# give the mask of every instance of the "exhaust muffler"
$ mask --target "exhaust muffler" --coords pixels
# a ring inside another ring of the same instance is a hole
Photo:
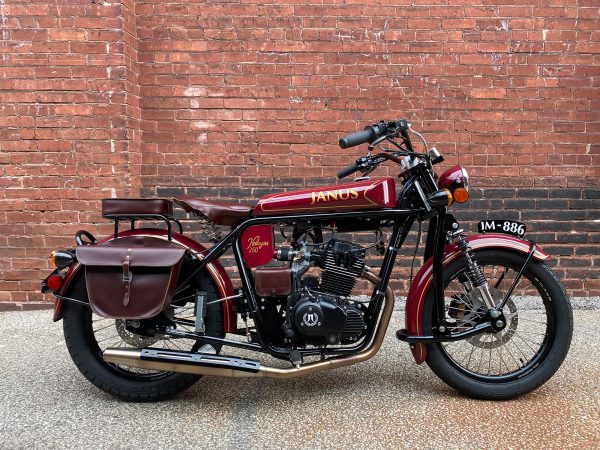
[[[338,357],[290,368],[279,368],[264,366],[258,361],[241,358],[154,348],[138,349],[109,348],[104,351],[103,356],[104,360],[111,363],[153,370],[194,374],[233,377],[255,377],[292,378],[350,365],[368,360],[378,352],[383,342],[393,310],[394,302],[394,295],[389,285],[385,292],[385,302],[378,327],[371,343],[364,351],[353,355]],[[376,286],[380,285],[380,278],[366,269],[361,276]]]

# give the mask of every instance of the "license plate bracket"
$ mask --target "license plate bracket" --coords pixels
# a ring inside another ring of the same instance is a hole
[[[524,223],[512,220],[500,219],[495,219],[493,220],[483,220],[478,223],[478,231],[483,234],[488,233],[500,233],[507,234],[521,238],[523,237],[526,231],[526,226]]]

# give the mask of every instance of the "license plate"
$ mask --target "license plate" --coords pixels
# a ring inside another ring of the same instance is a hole
[[[526,227],[525,224],[517,221],[505,220],[487,220],[478,222],[478,231],[481,233],[491,232],[496,233],[503,233],[512,235],[518,237],[523,237],[526,231]]]

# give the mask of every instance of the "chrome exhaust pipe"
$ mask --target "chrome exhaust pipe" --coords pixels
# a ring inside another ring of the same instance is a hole
[[[203,375],[209,375],[235,377],[260,377],[260,362],[251,360],[240,358],[165,349],[153,348],[135,349],[109,348],[102,354],[105,361],[122,365],[155,370]]]
[[[262,365],[257,361],[240,358],[188,352],[180,352],[164,349],[151,348],[147,349],[131,349],[109,348],[104,351],[103,358],[107,362],[146,369],[173,372],[231,377],[251,377],[292,378],[350,365],[368,360],[378,352],[383,342],[393,310],[394,302],[394,295],[389,285],[385,292],[385,302],[378,327],[371,343],[365,350],[354,355],[333,358],[290,368],[276,368]],[[380,279],[366,268],[361,276],[376,286],[380,285]]]

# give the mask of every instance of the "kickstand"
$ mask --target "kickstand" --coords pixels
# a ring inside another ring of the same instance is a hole
[[[296,351],[295,349],[290,351],[290,360],[293,365],[297,368],[300,368],[301,363],[302,365],[303,359],[301,354],[297,349]]]
[[[251,342],[251,334],[248,325],[247,320],[248,316],[247,313],[243,313],[242,312],[241,317],[244,323],[246,332],[247,341],[250,342]]]

